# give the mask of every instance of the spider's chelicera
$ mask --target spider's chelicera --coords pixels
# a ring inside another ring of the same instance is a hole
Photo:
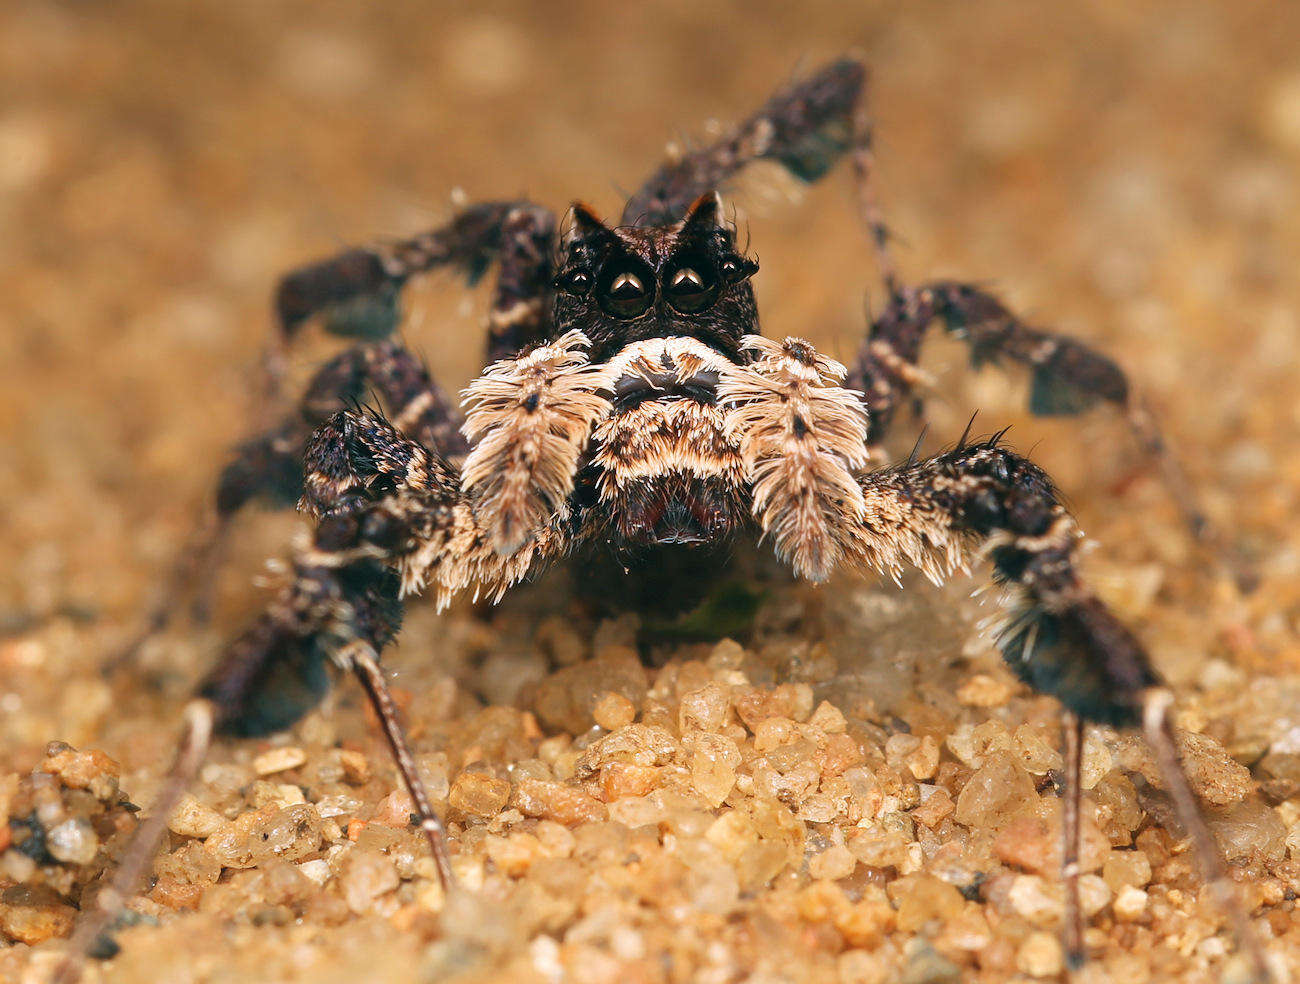
[[[559,224],[548,210],[523,201],[466,207],[447,225],[406,241],[352,250],[286,276],[276,297],[285,343],[313,316],[337,334],[362,339],[316,373],[295,414],[242,448],[219,482],[218,514],[227,519],[258,493],[293,499],[316,521],[312,542],[295,555],[292,581],[258,621],[229,647],[188,709],[189,725],[168,787],[118,871],[114,900],[127,896],[150,856],[173,802],[198,767],[211,733],[260,734],[292,724],[322,693],[329,663],[357,675],[376,708],[444,878],[451,877],[445,833],[419,781],[377,659],[397,630],[404,597],[431,592],[441,606],[465,590],[493,598],[562,557],[609,552],[652,567],[665,552],[713,552],[744,535],[769,544],[798,577],[821,582],[837,569],[897,575],[912,567],[939,581],[987,556],[1008,605],[998,641],[1010,666],[1033,687],[1058,698],[1068,710],[1064,865],[1068,950],[1077,961],[1084,951],[1077,898],[1080,737],[1084,720],[1144,728],[1210,877],[1221,878],[1222,867],[1176,758],[1168,718],[1169,697],[1136,639],[1083,583],[1074,565],[1080,534],[1042,470],[995,439],[960,442],[940,454],[887,465],[881,446],[888,428],[923,376],[917,366],[924,333],[936,321],[970,345],[975,364],[1007,358],[1032,371],[1031,408],[1040,413],[1075,413],[1101,400],[1123,409],[1153,451],[1161,444],[1115,364],[1068,337],[1028,327],[979,287],[947,281],[905,286],[888,261],[885,232],[867,188],[871,136],[860,106],[865,74],[859,62],[845,59],[775,94],[757,113],[718,141],[663,164],[628,202],[620,222],[607,223],[581,203]],[[888,296],[852,366],[845,368],[799,338],[762,336],[751,281],[758,269],[725,219],[716,190],[749,161],[769,159],[811,182],[846,155],[858,172],[862,212],[880,252]],[[500,271],[489,317],[488,367],[465,390],[459,411],[392,334],[402,285],[418,273],[453,263],[476,277],[493,261]],[[107,908],[79,930],[84,950],[108,922]],[[1237,908],[1229,906],[1258,969],[1263,960]],[[355,403],[373,391],[388,414]]]

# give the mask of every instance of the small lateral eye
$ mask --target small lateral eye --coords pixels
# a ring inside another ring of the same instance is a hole
[[[590,273],[584,269],[575,269],[556,278],[554,286],[558,289],[575,294],[586,293],[592,285],[593,279]]]
[[[757,263],[751,260],[743,259],[733,256],[729,256],[722,260],[719,267],[722,277],[729,282],[736,282],[753,275],[758,269]]]

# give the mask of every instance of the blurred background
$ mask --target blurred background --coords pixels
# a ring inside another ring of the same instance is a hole
[[[936,377],[930,445],[954,439],[974,407],[988,430],[1003,425],[1059,479],[1088,531],[1105,545],[1097,570],[1130,618],[1162,617],[1149,631],[1158,654],[1216,648],[1249,667],[1295,671],[1300,603],[1298,338],[1300,215],[1300,6],[1293,3],[1141,0],[858,3],[461,4],[130,0],[111,4],[16,1],[0,6],[0,619],[0,674],[15,682],[0,735],[14,748],[59,735],[83,741],[99,722],[64,686],[129,635],[207,504],[228,449],[254,426],[259,358],[272,329],[268,299],[279,273],[349,244],[419,231],[449,215],[452,199],[526,195],[560,209],[579,196],[612,216],[673,139],[707,139],[710,122],[740,119],[790,76],[850,49],[868,58],[879,137],[879,191],[907,278],[954,276],[990,283],[1035,323],[1074,333],[1117,359],[1151,401],[1215,520],[1258,565],[1264,586],[1243,600],[1189,542],[1162,487],[1113,413],[1055,422],[1028,418],[1023,378],[967,371],[961,347],[936,339],[925,361]],[[875,282],[871,254],[855,218],[850,177],[843,167],[814,188],[800,189],[773,170],[756,169],[728,191],[763,265],[756,284],[768,334],[801,333],[844,359],[856,349]],[[411,291],[405,334],[453,392],[479,369],[485,295],[444,274]],[[217,634],[256,607],[262,558],[284,554],[296,517],[261,513],[240,519],[222,579]],[[331,347],[314,335],[293,354],[298,381]],[[62,625],[58,661],[36,639]],[[897,440],[906,447],[919,429],[902,423]]]

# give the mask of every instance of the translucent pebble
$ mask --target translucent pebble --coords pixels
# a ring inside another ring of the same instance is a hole
[[[979,769],[984,765],[986,757],[993,752],[1011,752],[1014,748],[1012,740],[1005,727],[999,720],[984,722],[977,726],[966,724],[960,725],[946,738],[945,743],[954,756],[963,764],[974,769]]]
[[[1102,877],[1095,874],[1083,874],[1079,880],[1079,888],[1080,906],[1085,916],[1090,918],[1100,912],[1111,902],[1112,892]]]
[[[653,790],[658,785],[661,769],[654,767],[616,761],[607,763],[601,768],[600,783],[603,799],[607,804],[627,797],[644,796]]]
[[[857,859],[867,866],[879,868],[896,867],[905,863],[908,857],[907,850],[910,840],[899,831],[888,829],[880,825],[870,827],[862,827],[852,828],[846,832],[846,846]]]
[[[767,841],[761,841],[750,845],[743,850],[736,862],[735,868],[741,891],[748,893],[755,892],[769,884],[791,861],[790,853],[783,845]]]
[[[117,762],[101,751],[93,749],[81,751],[58,745],[58,750],[47,756],[40,766],[40,770],[57,776],[66,788],[73,789],[87,789],[100,800],[107,800],[117,792],[121,769]]]
[[[605,805],[579,788],[558,782],[532,779],[525,779],[519,783],[514,792],[513,804],[526,815],[548,819],[569,826],[606,820],[608,813]]]
[[[507,836],[487,835],[484,844],[486,853],[498,870],[510,877],[518,877],[526,873],[535,861],[542,856],[540,841],[530,833],[517,832]]]
[[[912,810],[911,814],[916,821],[932,829],[953,812],[956,807],[947,790],[940,786],[923,784],[919,788],[921,800],[920,804]]]
[[[1062,973],[1064,965],[1062,947],[1057,934],[1040,931],[1029,934],[1016,951],[1016,966],[1023,974],[1036,978],[1056,977]]]
[[[262,842],[261,850],[257,852],[259,857],[274,856],[286,861],[302,860],[318,851],[322,843],[321,822],[313,806],[301,804],[287,807],[274,814],[256,833],[260,834]]]
[[[404,829],[410,826],[415,807],[410,794],[402,787],[390,793],[377,804],[371,816],[371,822],[395,829]]]
[[[1029,775],[1008,751],[996,751],[984,757],[984,764],[969,779],[957,797],[955,817],[958,822],[973,829],[996,829],[1037,802],[1037,794],[1033,782]]]
[[[628,725],[592,743],[577,761],[576,774],[584,778],[594,773],[606,762],[619,761],[648,766],[662,766],[673,761],[680,747],[675,738],[663,728],[642,723]]]
[[[880,782],[873,771],[864,767],[855,767],[844,771],[843,776],[847,783],[849,792],[848,819],[852,822],[874,818],[878,815],[884,803],[884,792]]]
[[[329,880],[331,874],[329,863],[323,859],[315,859],[299,863],[298,868],[302,875],[310,881],[318,885],[322,885]]]
[[[1018,875],[1013,880],[1008,893],[1008,900],[1015,912],[1034,925],[1042,927],[1056,926],[1064,916],[1063,890],[1060,884],[1049,883],[1045,878],[1037,875]]]
[[[1252,863],[1274,864],[1282,860],[1286,852],[1287,829],[1276,811],[1260,800],[1248,800],[1235,804],[1206,819],[1225,858],[1230,861],[1242,861]]]
[[[741,667],[746,656],[746,652],[743,646],[732,638],[725,638],[715,644],[706,662],[711,669],[718,670],[735,670]]]
[[[203,839],[212,835],[226,823],[225,818],[214,810],[202,804],[190,794],[186,794],[181,799],[168,822],[168,828],[174,833],[180,836]]]
[[[577,735],[587,730],[595,723],[593,712],[597,702],[610,692],[620,694],[635,706],[641,704],[649,688],[645,669],[635,649],[627,646],[615,645],[599,648],[597,658],[561,669],[539,683],[534,701],[534,709],[539,720],[549,728]]]
[[[1056,746],[1044,736],[1040,729],[1027,724],[1017,728],[1012,737],[1013,747],[1021,763],[1030,774],[1036,776],[1043,776],[1063,768],[1063,756]]]
[[[657,825],[666,818],[667,813],[661,801],[651,794],[646,796],[623,798],[609,804],[608,811],[609,818],[629,828],[635,828],[648,825]]]
[[[906,963],[897,979],[899,984],[957,984],[961,979],[961,969],[939,953],[925,939],[915,938],[908,945],[906,953]]]
[[[971,677],[959,687],[956,693],[957,701],[966,706],[984,708],[999,707],[1007,703],[1015,691],[1015,683],[1005,675],[995,675],[980,673]]]
[[[347,749],[338,750],[338,756],[344,779],[351,785],[363,785],[369,781],[371,773],[368,760],[362,753]]]
[[[300,767],[307,762],[307,754],[302,748],[290,746],[271,749],[255,757],[252,764],[258,775],[264,776]]]
[[[57,860],[70,864],[88,864],[93,861],[99,846],[99,839],[87,821],[79,818],[71,818],[60,823],[46,832],[46,849]]]
[[[809,861],[809,873],[813,878],[835,880],[852,875],[858,861],[849,850],[841,844],[833,844],[825,850],[813,856]]]
[[[1102,870],[1102,877],[1111,891],[1116,892],[1127,886],[1142,888],[1150,882],[1152,875],[1150,862],[1143,852],[1135,850],[1112,850],[1107,857]]]
[[[357,849],[353,849],[346,855],[339,874],[339,879],[346,905],[354,914],[364,914],[372,908],[374,900],[398,887],[400,881],[396,866],[383,854]]]
[[[1124,886],[1116,894],[1112,907],[1116,919],[1130,922],[1140,919],[1146,911],[1148,899],[1147,892],[1132,886]]]
[[[917,932],[933,921],[940,925],[951,921],[962,911],[965,901],[957,888],[930,874],[916,874],[906,876],[890,883],[888,893],[896,908],[898,928],[906,932]]]
[[[707,806],[714,807],[720,806],[736,785],[736,770],[726,760],[712,757],[702,751],[697,751],[692,754],[690,766],[692,786]]]
[[[468,815],[483,818],[495,816],[504,808],[510,797],[510,784],[506,780],[476,772],[461,772],[450,788],[448,802],[452,808]]]
[[[789,718],[775,716],[764,719],[756,724],[753,730],[755,751],[762,753],[799,740],[802,734],[796,722]]]
[[[730,700],[730,693],[729,689],[715,682],[710,682],[703,687],[686,694],[681,698],[679,706],[679,731],[684,733],[689,729],[696,728],[708,732],[717,732],[727,719]]]
[[[758,832],[751,818],[742,811],[733,809],[725,812],[715,819],[705,833],[706,839],[721,851],[724,856],[733,861],[758,840]]]
[[[613,731],[632,723],[635,717],[635,707],[629,699],[621,694],[612,692],[606,692],[597,699],[593,709],[593,716],[595,723],[606,730]]]
[[[842,712],[836,707],[823,699],[817,706],[808,720],[808,724],[819,729],[826,734],[836,734],[843,733],[847,727],[847,722]]]
[[[60,904],[52,898],[26,897],[24,886],[16,886],[16,891],[7,891],[0,899],[0,935],[8,939],[33,946],[53,937],[67,936],[71,931],[76,912],[71,906]]]
[[[1106,743],[1103,733],[1095,728],[1090,728],[1085,732],[1081,760],[1081,788],[1086,791],[1093,789],[1115,766],[1114,756]]]

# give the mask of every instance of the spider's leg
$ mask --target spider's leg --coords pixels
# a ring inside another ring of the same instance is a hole
[[[191,538],[143,627],[127,644],[103,664],[107,674],[132,661],[143,645],[166,627],[185,597],[199,590],[194,608],[200,620],[205,618],[223,539],[237,513],[255,497],[283,507],[295,503],[303,491],[303,455],[312,431],[335,412],[374,393],[382,399],[402,433],[456,461],[469,450],[460,430],[461,418],[419,359],[397,341],[389,339],[349,348],[325,364],[312,378],[297,408],[269,430],[241,444],[218,478],[214,511]]]
[[[1061,872],[1065,890],[1064,933],[1066,958],[1072,969],[1078,969],[1084,961],[1083,922],[1079,894],[1079,862],[1081,851],[1082,752],[1084,733],[1084,721],[1079,716],[1067,711],[1064,716],[1063,725],[1065,751],[1064,764]]]
[[[926,378],[919,367],[922,343],[929,327],[939,320],[949,333],[969,344],[973,367],[1009,360],[1031,370],[1030,411],[1042,416],[1078,414],[1101,402],[1112,405],[1124,416],[1144,453],[1155,461],[1192,534],[1222,557],[1243,589],[1252,583],[1252,575],[1210,524],[1183,469],[1163,438],[1151,414],[1116,362],[1069,336],[1028,326],[990,293],[974,285],[942,280],[915,288],[894,286],[888,304],[871,325],[846,384],[865,393],[871,412],[869,443],[879,449],[898,411]]]
[[[444,884],[452,877],[443,828],[420,781],[378,661],[378,654],[399,629],[402,593],[432,582],[440,601],[472,583],[497,592],[526,573],[533,563],[565,548],[559,534],[535,536],[515,555],[503,556],[491,547],[491,534],[479,525],[461,487],[460,472],[441,455],[402,435],[386,420],[369,412],[339,411],[313,434],[306,453],[307,478],[302,507],[319,521],[310,543],[295,554],[291,581],[257,621],[226,649],[187,710],[187,726],[158,800],[136,832],[110,885],[78,925],[61,980],[74,980],[77,968],[120,912],[154,856],[172,810],[202,764],[211,735],[259,736],[289,727],[320,700],[327,687],[330,664],[356,675],[379,717],[399,772],[408,787]]]
[[[1084,584],[1074,566],[1080,535],[1046,474],[1029,460],[991,441],[962,445],[922,461],[861,476],[862,510],[842,534],[846,560],[892,574],[906,564],[918,565],[936,581],[963,564],[963,549],[976,548],[991,560],[994,580],[1005,588],[1008,615],[996,638],[1009,667],[1036,691],[1053,696],[1078,718],[1122,728],[1141,727],[1157,758],[1181,820],[1191,834],[1209,886],[1231,920],[1238,943],[1263,981],[1268,979],[1262,948],[1224,876],[1223,862],[1202,819],[1173,745],[1167,711],[1172,699],[1139,641]],[[1077,776],[1069,776],[1067,797],[1078,797]],[[1069,837],[1077,839],[1077,813]],[[1073,847],[1064,856],[1078,855]]]
[[[693,151],[678,154],[656,170],[629,200],[622,215],[623,223],[644,226],[664,226],[682,219],[689,205],[702,194],[721,189],[732,175],[751,162],[762,159],[777,161],[801,180],[812,182],[821,177],[853,144],[853,117],[865,84],[866,72],[861,62],[847,58],[833,62],[816,73],[779,90],[757,112],[716,141]]]
[[[523,201],[477,203],[461,210],[449,223],[409,239],[355,248],[290,272],[279,282],[274,301],[280,329],[267,361],[273,387],[278,385],[285,347],[308,320],[320,315],[328,332],[348,337],[383,338],[394,332],[400,320],[400,292],[410,278],[442,266],[461,267],[472,284],[480,278],[494,258],[502,262],[502,277],[493,313],[508,310],[516,300],[532,302],[545,299],[555,221],[550,211]],[[528,342],[527,330],[491,325],[494,349],[499,347],[497,337],[518,336]],[[542,311],[534,320],[540,323],[546,314]]]

